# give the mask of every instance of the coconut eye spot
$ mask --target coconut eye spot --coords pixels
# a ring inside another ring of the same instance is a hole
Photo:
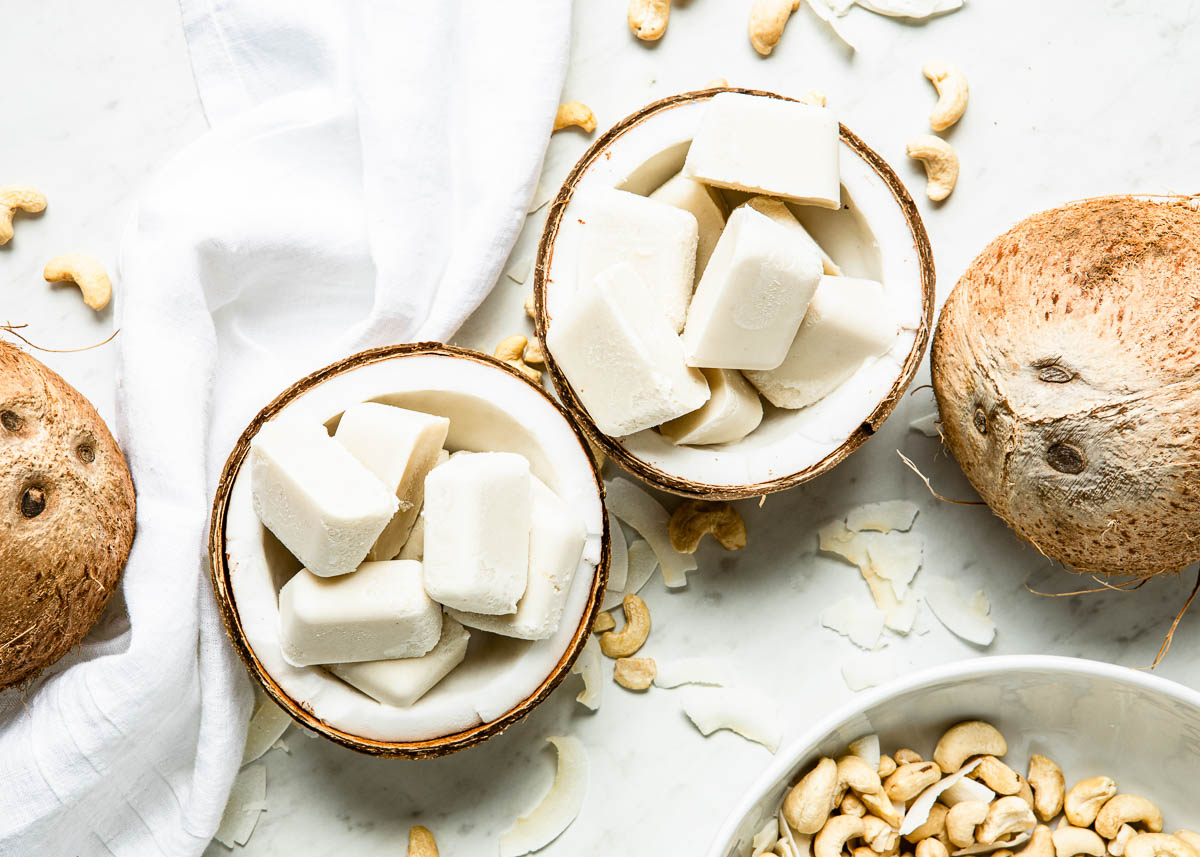
[[[1046,458],[1048,464],[1057,471],[1068,474],[1077,474],[1083,471],[1086,463],[1082,452],[1077,448],[1071,445],[1063,443],[1057,443],[1050,446],[1047,451]]]
[[[975,428],[980,435],[987,435],[987,418],[983,409],[977,407],[974,412],[973,419],[973,423]]]
[[[46,503],[45,492],[40,488],[35,486],[27,489],[23,494],[20,501],[20,507],[22,515],[27,519],[33,519],[40,515],[45,509]]]
[[[1070,372],[1057,365],[1048,365],[1040,368],[1038,372],[1038,377],[1042,382],[1059,384],[1068,383],[1075,377]]]
[[[94,463],[96,455],[94,447],[90,444],[85,442],[78,445],[75,451],[79,460],[86,464]]]
[[[24,421],[18,414],[11,410],[0,411],[0,425],[7,431],[13,433],[19,432],[23,427]]]

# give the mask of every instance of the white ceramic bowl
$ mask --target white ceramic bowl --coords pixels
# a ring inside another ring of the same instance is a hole
[[[850,741],[872,732],[879,733],[884,750],[910,747],[927,755],[944,730],[958,721],[980,718],[996,724],[1008,740],[1010,762],[1023,770],[1031,753],[1041,752],[1061,764],[1069,784],[1085,777],[1103,774],[1114,777],[1122,791],[1142,794],[1154,800],[1164,812],[1167,831],[1200,825],[1200,803],[1196,785],[1200,767],[1200,693],[1146,673],[1086,660],[1040,656],[1019,656],[975,659],[924,671],[864,694],[815,726],[809,733],[779,752],[774,762],[735,807],[715,837],[707,857],[738,857],[749,852],[749,840],[777,810],[787,789],[818,757],[842,755]]]

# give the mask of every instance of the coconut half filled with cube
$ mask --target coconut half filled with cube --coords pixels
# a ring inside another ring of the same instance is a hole
[[[414,758],[444,754],[475,744],[505,729],[545,698],[567,672],[584,644],[606,582],[608,542],[600,481],[583,435],[545,393],[511,368],[490,357],[436,344],[416,344],[366,351],[299,381],[264,409],[243,434],[226,465],[215,502],[210,546],[214,583],[230,636],[251,672],[269,694],[305,726],[361,752]]]
[[[807,480],[840,462],[879,429],[910,382],[923,356],[932,320],[935,275],[928,239],[912,199],[888,165],[842,125],[830,109],[759,91],[725,89],[681,94],[654,103],[619,123],[595,143],[574,168],[550,211],[534,275],[536,324],[556,390],[595,443],[622,466],[658,487],[685,496],[734,499],[777,491]]]

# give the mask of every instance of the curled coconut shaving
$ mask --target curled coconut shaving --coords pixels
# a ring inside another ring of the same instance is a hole
[[[990,616],[990,604],[984,592],[980,589],[969,599],[964,599],[960,594],[957,584],[952,580],[941,577],[928,577],[925,586],[925,601],[939,621],[954,634],[962,639],[980,646],[988,646],[994,641],[996,630],[995,625]]]
[[[687,582],[687,573],[696,569],[697,565],[693,557],[674,550],[669,540],[669,515],[664,507],[652,496],[625,479],[615,478],[606,484],[606,504],[611,512],[639,533],[653,549],[662,567],[664,580],[667,586],[672,588],[685,586]]]
[[[849,742],[848,749],[850,754],[862,759],[873,769],[878,769],[882,753],[880,740],[878,734],[870,734]]]
[[[654,685],[663,688],[673,688],[685,685],[725,686],[733,672],[728,663],[717,659],[705,657],[693,657],[669,661],[658,661]]]
[[[629,568],[628,555],[628,545],[623,531],[614,515],[608,512],[611,544],[612,547],[610,560],[608,588],[612,591],[624,591],[626,586]]]
[[[840,668],[845,684],[851,691],[858,692],[884,683],[896,677],[899,673],[899,665],[895,655],[886,651],[878,652],[862,652],[848,659]]]
[[[292,723],[292,718],[261,691],[256,690],[254,709],[249,723],[242,761],[242,766],[257,760],[273,747]]]
[[[776,818],[772,817],[766,821],[752,839],[751,846],[752,850],[750,857],[759,857],[765,853],[773,851],[779,840],[779,825]]]
[[[823,626],[849,638],[852,643],[866,650],[873,650],[878,646],[885,624],[886,614],[852,597],[846,597],[826,607],[820,615],[820,621]]]
[[[606,591],[601,610],[607,611],[620,606],[626,594],[638,594],[653,575],[658,566],[657,556],[649,544],[643,539],[639,539],[628,545],[628,572],[624,590],[615,592],[611,587]]]
[[[230,848],[235,845],[245,845],[252,835],[261,814],[266,811],[266,769],[264,765],[256,765],[243,769],[235,779],[220,824],[213,838]]]
[[[500,857],[517,857],[543,848],[564,832],[576,818],[582,807],[587,790],[589,771],[586,749],[578,739],[568,736],[554,736],[546,740],[556,748],[558,754],[556,775],[552,787],[539,804],[528,814],[519,818],[515,825],[500,838]]]
[[[571,673],[581,675],[585,688],[576,696],[577,702],[594,711],[600,707],[604,682],[603,677],[601,653],[597,639],[594,635],[589,635],[580,655],[571,669]]]
[[[777,749],[781,739],[782,731],[776,706],[762,694],[744,690],[720,688],[696,688],[687,692],[683,708],[685,713],[701,733],[707,736],[718,730],[727,729],[747,739],[761,744],[774,753]]]
[[[896,530],[907,531],[911,529],[919,512],[919,508],[914,502],[903,500],[893,500],[866,504],[850,511],[845,518],[846,527],[853,532],[869,531],[888,532]]]

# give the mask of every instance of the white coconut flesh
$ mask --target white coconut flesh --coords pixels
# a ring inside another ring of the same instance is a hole
[[[261,524],[252,509],[249,468],[243,468],[233,484],[226,525],[227,545],[233,601],[249,645],[267,673],[289,697],[328,725],[366,739],[394,742],[429,740],[498,720],[536,692],[557,667],[583,619],[601,555],[605,517],[588,450],[560,412],[538,392],[518,378],[475,360],[442,354],[416,354],[368,364],[332,377],[296,398],[282,412],[325,423],[332,430],[344,409],[359,402],[376,401],[450,418],[447,448],[454,450],[518,452],[529,460],[532,472],[565,500],[584,520],[588,533],[585,549],[571,584],[560,626],[552,638],[528,642],[473,630],[465,661],[411,707],[400,708],[378,703],[318,666],[296,668],[285,662],[280,651],[277,592],[301,565]]]
[[[923,314],[921,264],[910,227],[889,186],[844,140],[840,150],[843,207],[837,211],[791,204],[790,209],[847,276],[881,281],[890,312],[897,322],[896,338],[888,352],[863,364],[852,377],[818,402],[798,410],[775,408],[764,400],[764,419],[758,428],[741,441],[712,446],[677,446],[652,428],[615,440],[637,459],[675,478],[695,484],[715,486],[748,486],[773,481],[805,470],[837,451],[891,392],[916,341]],[[647,195],[680,171],[708,101],[679,102],[651,115],[626,130],[581,173],[573,193],[602,185]],[[548,325],[569,306],[577,291],[580,227],[569,202],[561,220],[545,278]],[[741,203],[751,195],[722,190],[731,207]]]

